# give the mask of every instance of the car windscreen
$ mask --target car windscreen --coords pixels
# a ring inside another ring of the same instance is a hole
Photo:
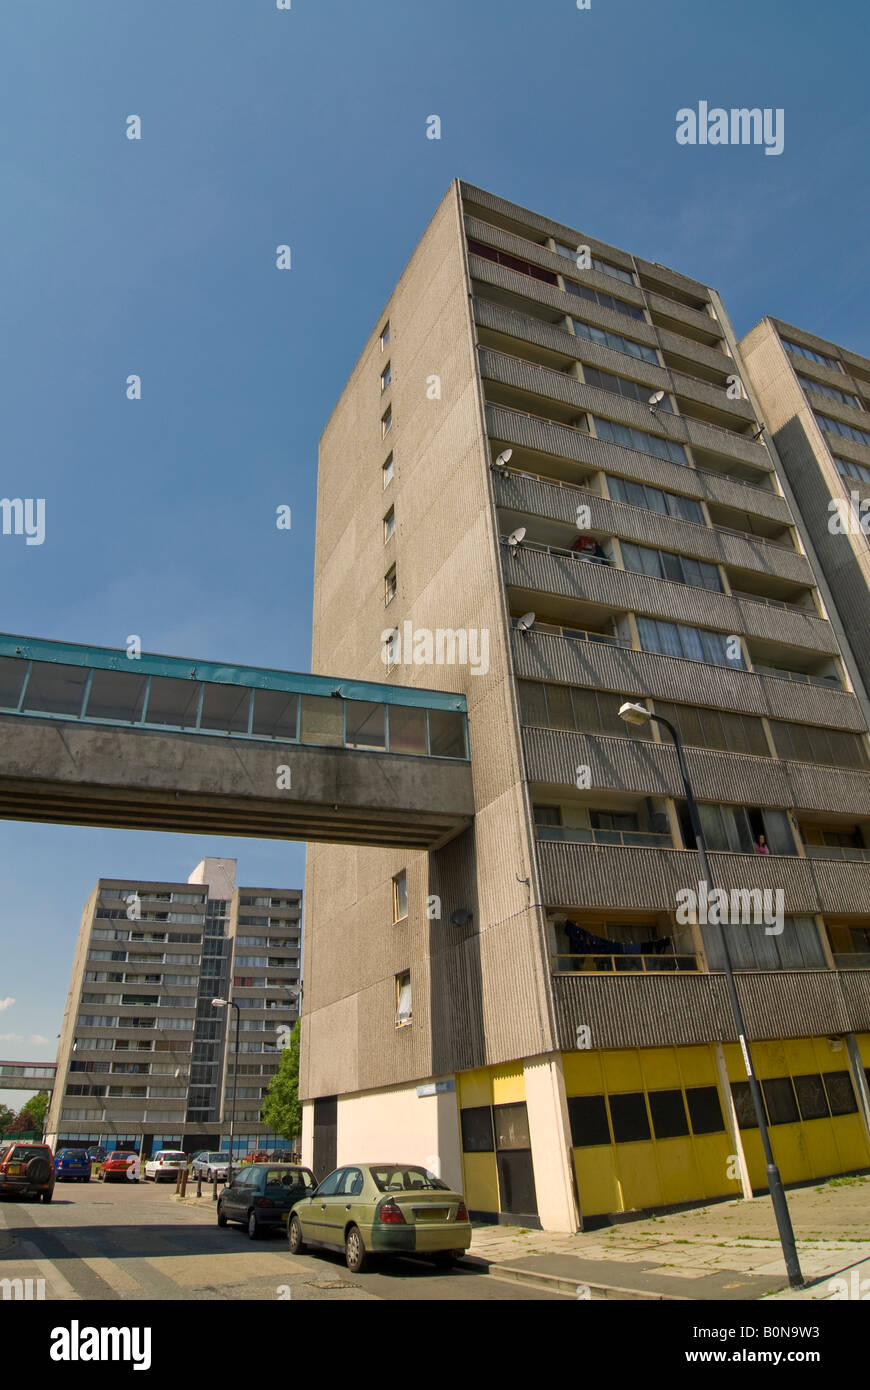
[[[115,1151],[110,1154],[107,1161],[117,1161],[121,1160],[125,1161],[134,1156],[129,1153],[124,1151]]]
[[[186,1161],[186,1156],[183,1152],[171,1151],[162,1151],[157,1154],[157,1160],[161,1160],[165,1162],[174,1161]]]
[[[214,1153],[210,1153],[205,1157],[209,1163],[228,1163],[228,1155],[222,1152],[216,1152]]]
[[[59,1157],[66,1159],[83,1162],[87,1160],[87,1155],[84,1151],[67,1149],[60,1152]]]
[[[312,1191],[315,1185],[312,1176],[304,1170],[296,1169],[278,1169],[267,1170],[266,1187],[283,1190],[292,1188],[304,1192]]]
[[[22,1146],[20,1145],[16,1146],[11,1156],[11,1161],[20,1162],[28,1162],[34,1158],[50,1158],[49,1151],[44,1147],[40,1147]]]
[[[450,1190],[445,1182],[424,1168],[415,1166],[384,1165],[370,1168],[371,1177],[380,1192],[395,1192],[415,1190]]]

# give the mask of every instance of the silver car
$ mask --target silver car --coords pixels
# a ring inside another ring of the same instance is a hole
[[[211,1182],[216,1178],[220,1181],[225,1181],[227,1176],[229,1159],[228,1153],[220,1151],[211,1151],[198,1154],[191,1164],[191,1173],[194,1178],[202,1177]]]

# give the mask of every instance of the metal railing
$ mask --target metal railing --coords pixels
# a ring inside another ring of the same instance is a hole
[[[843,686],[837,676],[813,676],[805,673],[791,671],[780,668],[766,666],[753,662],[753,672],[760,675],[789,680],[796,683],[814,685],[842,690]]]
[[[838,969],[870,969],[870,952],[855,952],[851,953],[833,953],[834,966]]]
[[[671,973],[679,971],[699,971],[698,958],[694,955],[623,954],[613,955],[590,953],[577,955],[552,954],[552,973],[635,972],[646,973]]]
[[[534,632],[544,633],[566,639],[576,641],[611,645],[630,650],[632,649],[632,643],[630,639],[608,634],[586,630],[569,628],[558,625],[535,621]]]
[[[870,849],[861,847],[841,846],[824,846],[804,845],[805,853],[808,858],[815,859],[821,859],[844,860],[852,862],[870,862]]]
[[[540,840],[568,843],[589,843],[625,846],[636,846],[660,848],[674,848],[671,835],[664,833],[640,831],[624,831],[548,825],[536,825],[536,837]]]

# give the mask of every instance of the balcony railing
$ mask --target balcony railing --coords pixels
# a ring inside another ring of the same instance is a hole
[[[731,592],[733,597],[742,601],[747,601],[764,605],[768,607],[798,612],[811,617],[819,617],[818,613],[814,607],[787,601],[779,600],[737,590],[732,588]]]
[[[576,641],[611,645],[626,649],[632,649],[632,643],[630,639],[592,631],[571,628],[535,621],[535,632],[545,633]]]
[[[805,852],[807,857],[813,859],[825,859],[844,860],[854,862],[870,862],[870,849],[861,847],[839,846],[821,846],[805,845]]]
[[[623,955],[605,955],[595,954],[571,955],[553,954],[552,959],[552,973],[583,973],[610,972],[672,973],[676,971],[698,971],[700,966],[695,955]]]
[[[800,672],[791,671],[781,668],[766,666],[753,662],[753,670],[756,674],[789,680],[796,683],[821,686],[843,690],[842,684],[837,676],[815,676]]]
[[[614,567],[614,561],[608,556],[599,556],[563,547],[554,546],[534,541],[524,540],[520,543],[524,548],[548,554],[565,557],[574,560]],[[508,545],[508,537],[501,536],[502,545]]]
[[[838,969],[846,970],[861,969],[870,969],[870,953],[852,952],[854,953],[833,953],[834,966]]]
[[[642,831],[590,829],[582,827],[577,827],[546,825],[536,825],[536,835],[538,839],[566,843],[590,843],[610,845],[637,846],[670,849],[674,848],[672,838],[669,834]]]

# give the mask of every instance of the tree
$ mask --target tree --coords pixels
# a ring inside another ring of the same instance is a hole
[[[11,1123],[14,1118],[14,1112],[5,1105],[0,1104],[0,1136],[11,1131]]]
[[[28,1122],[24,1128],[35,1130],[38,1135],[43,1135],[46,1115],[50,1100],[48,1091],[40,1091],[28,1100],[22,1108],[21,1116],[26,1118]]]
[[[298,1019],[293,1028],[288,1046],[283,1050],[278,1071],[272,1079],[263,1102],[262,1113],[263,1121],[268,1124],[275,1133],[287,1139],[292,1139],[301,1134],[302,1124],[302,1110],[298,1095],[300,1043],[300,1023]]]

